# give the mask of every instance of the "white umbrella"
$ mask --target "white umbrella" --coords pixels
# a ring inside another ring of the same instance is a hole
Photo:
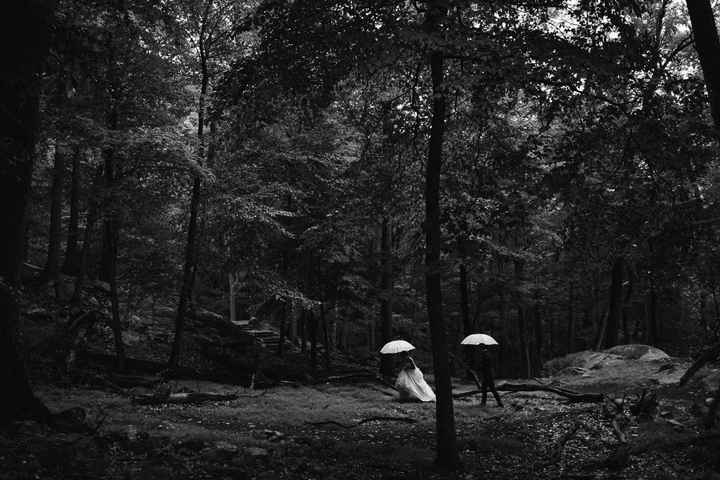
[[[498,345],[498,342],[494,338],[489,335],[485,334],[471,334],[462,340],[461,344],[466,345]]]
[[[415,349],[413,345],[408,342],[404,340],[395,340],[387,343],[381,348],[380,353],[385,354],[394,354],[402,352],[409,351]]]

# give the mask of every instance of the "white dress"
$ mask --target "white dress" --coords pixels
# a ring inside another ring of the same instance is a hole
[[[424,379],[422,372],[416,365],[412,358],[408,357],[408,360],[412,363],[412,368],[409,366],[402,369],[397,378],[395,385],[399,392],[399,397],[401,401],[411,401],[418,400],[424,402],[436,401],[436,397],[434,392]]]

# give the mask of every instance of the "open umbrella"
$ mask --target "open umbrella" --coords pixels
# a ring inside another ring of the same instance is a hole
[[[489,335],[485,334],[471,334],[466,337],[462,340],[461,344],[466,345],[498,345],[498,342],[494,338]]]
[[[385,354],[394,354],[415,349],[413,345],[408,342],[404,340],[395,340],[387,343],[381,348],[380,353]]]

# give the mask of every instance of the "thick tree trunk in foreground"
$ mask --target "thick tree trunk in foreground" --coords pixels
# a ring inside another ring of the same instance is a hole
[[[381,332],[381,343],[384,344],[392,340],[392,281],[391,244],[390,227],[388,218],[384,217],[382,221],[381,234],[381,277],[380,288],[382,297],[380,304]],[[391,376],[393,373],[393,363],[390,355],[381,355],[380,373],[385,376]]]
[[[39,76],[48,47],[49,27],[52,10],[51,2],[36,0],[9,0],[4,3],[4,14],[0,18],[0,60],[6,69],[0,77],[0,215],[4,231],[0,238],[0,384],[3,390],[3,406],[0,410],[0,424],[23,418],[34,418],[46,421],[50,419],[50,413],[41,401],[35,397],[29,384],[24,364],[19,354],[17,342],[17,331],[19,319],[19,306],[16,298],[20,271],[24,255],[24,224],[26,204],[31,182],[34,152],[39,120]]]
[[[57,282],[59,280],[60,266],[61,235],[62,219],[63,193],[63,184],[65,165],[65,153],[62,145],[58,144],[55,147],[50,198],[50,221],[48,239],[48,254],[43,276],[45,280]]]
[[[694,35],[695,45],[703,72],[708,94],[712,117],[716,127],[720,129],[720,41],[715,23],[713,11],[710,0],[687,0],[687,5]]]
[[[446,110],[445,87],[443,83],[444,71],[443,52],[437,49],[430,53],[430,63],[433,91],[431,127],[426,170],[425,204],[426,208],[425,228],[426,232],[426,296],[430,331],[432,343],[436,393],[437,463],[446,467],[456,467],[459,462],[455,431],[452,392],[445,325],[443,321],[440,260],[441,242],[440,199],[440,178],[442,162]],[[447,3],[443,0],[429,0],[425,27],[430,36],[436,37],[447,14]]]
[[[70,214],[68,226],[67,239],[64,262],[62,268],[63,272],[70,275],[77,275],[80,262],[80,255],[78,250],[79,230],[79,214],[80,178],[81,160],[82,152],[80,148],[76,147],[73,158],[69,204],[70,208]]]

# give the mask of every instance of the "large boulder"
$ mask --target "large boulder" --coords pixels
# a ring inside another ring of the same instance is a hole
[[[544,364],[543,368],[545,375],[574,375],[583,374],[589,371],[624,366],[629,362],[643,362],[668,361],[672,359],[666,353],[659,349],[651,346],[639,344],[632,344],[628,345],[619,345],[606,350],[597,352],[588,350],[574,353],[550,360]]]
[[[644,361],[670,360],[670,356],[666,353],[658,348],[647,345],[639,344],[629,344],[625,345],[618,345],[604,351],[607,353],[618,355],[626,359]]]

